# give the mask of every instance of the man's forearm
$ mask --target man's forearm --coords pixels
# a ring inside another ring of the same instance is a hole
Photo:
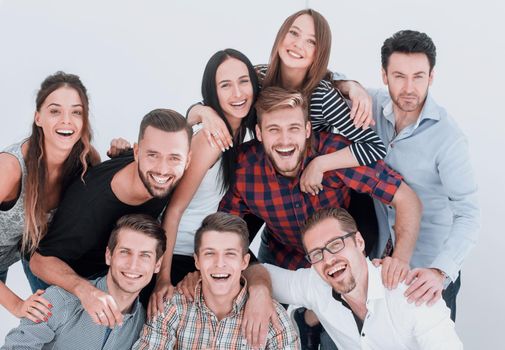
[[[351,80],[335,80],[334,79],[333,84],[342,94],[346,99],[350,99],[350,95],[352,91],[352,89],[361,88],[359,89],[364,89],[357,81]]]
[[[59,258],[50,256],[43,256],[35,252],[30,261],[30,268],[34,274],[49,284],[58,286],[79,297],[79,293],[83,293],[83,288],[91,285],[87,280],[81,277],[67,264]]]
[[[393,256],[409,263],[417,240],[422,212],[422,204],[421,202],[415,193],[409,186],[402,182],[395,195],[392,204],[395,208],[396,212],[396,220],[394,226],[394,230],[396,239]]]

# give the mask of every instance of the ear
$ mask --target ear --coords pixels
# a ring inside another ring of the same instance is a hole
[[[306,139],[309,139],[311,134],[312,127],[311,126],[311,122],[309,121],[307,121],[305,125],[306,131]]]
[[[41,120],[40,114],[37,110],[34,114],[34,121],[37,126],[41,127],[41,122],[40,118]]]
[[[138,143],[134,143],[133,148],[134,159],[137,163],[138,161],[138,155],[139,149],[138,151],[139,146],[138,148]]]
[[[355,235],[356,245],[360,251],[364,252],[365,250],[365,242],[360,232],[358,230]]]
[[[260,127],[257,123],[255,126],[255,128],[258,141],[262,142],[261,128]]]
[[[154,273],[158,273],[160,270],[162,262],[163,257],[164,256],[160,257],[156,263],[154,271]]]
[[[429,76],[429,86],[431,86],[432,85],[435,73],[435,71],[436,70],[432,69]]]
[[[185,170],[187,170],[190,164],[192,155],[192,151],[191,150],[188,152],[187,159],[185,167]]]
[[[109,266],[111,265],[111,259],[112,253],[109,248],[110,247],[106,247],[106,253],[105,255],[106,265]]]
[[[199,254],[194,253],[193,255],[195,262],[195,266],[197,270],[200,270],[198,255]]]
[[[248,253],[247,253],[243,256],[242,263],[241,271],[244,271],[249,265],[250,258],[250,254]]]
[[[384,85],[388,85],[387,73],[383,67],[381,70],[382,80],[384,84]]]

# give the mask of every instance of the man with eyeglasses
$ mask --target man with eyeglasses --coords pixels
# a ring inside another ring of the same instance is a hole
[[[443,300],[439,300],[432,306],[423,305],[419,306],[409,303],[404,293],[407,288],[403,282],[395,289],[386,289],[381,280],[381,267],[375,267],[364,255],[364,241],[353,219],[344,208],[327,208],[316,211],[301,230],[307,260],[311,263],[312,268],[290,271],[272,265],[264,264],[271,276],[274,298],[283,303],[302,305],[314,311],[322,324],[339,349],[439,349],[450,350],[463,348],[454,328],[454,323],[450,318],[450,312]]]

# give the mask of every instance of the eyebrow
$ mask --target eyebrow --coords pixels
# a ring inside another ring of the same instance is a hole
[[[145,253],[154,254],[154,251],[150,250],[143,250],[139,252],[141,253]],[[132,251],[132,249],[124,246],[120,246],[117,248],[129,251]]]
[[[61,107],[61,105],[57,103],[51,103],[46,107],[54,106]],[[83,105],[81,104],[74,104],[76,105],[71,105],[71,107],[83,107]]]
[[[220,84],[224,82],[231,82],[231,79],[225,79],[218,82],[218,84]],[[241,76],[237,79],[248,78],[249,78],[249,75],[245,74]]]
[[[294,28],[298,30],[298,31],[302,31],[298,26],[294,25],[292,25],[291,28]],[[311,36],[315,38],[315,34],[306,34],[310,36]]]
[[[412,74],[414,75],[418,75],[422,74],[424,75],[428,74],[427,72],[423,71],[419,71]],[[406,75],[405,73],[398,71],[393,71],[392,74],[397,74]]]
[[[153,153],[160,154],[161,152],[157,150],[150,149],[146,149],[145,153]],[[182,157],[182,154],[178,153],[171,153],[168,155],[173,156]]]

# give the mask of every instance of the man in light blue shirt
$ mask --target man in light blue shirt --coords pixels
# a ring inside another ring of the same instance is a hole
[[[432,41],[426,34],[414,31],[405,30],[396,33],[385,41],[381,49],[383,82],[387,85],[388,90],[371,91],[375,129],[387,148],[386,163],[401,174],[408,185],[417,193],[423,204],[423,212],[418,239],[411,261],[412,270],[407,277],[408,288],[406,294],[410,301],[434,303],[442,296],[451,310],[451,318],[455,321],[456,309],[456,298],[460,285],[460,270],[465,258],[477,241],[479,225],[479,208],[477,202],[477,187],[470,164],[467,140],[453,119],[433,99],[428,90],[433,81],[436,49]],[[379,226],[379,240],[375,254],[382,257],[390,235],[394,243],[394,228],[395,210],[375,200],[375,205]]]
[[[103,350],[130,349],[138,337],[145,320],[145,311],[138,299],[139,292],[150,282],[153,274],[159,271],[163,254],[166,247],[165,231],[156,220],[146,214],[130,214],[120,218],[110,236],[106,251],[106,262],[109,267],[107,275],[90,282],[98,289],[109,293],[104,298],[111,298],[106,303],[116,307],[123,315],[122,323],[111,329],[102,324],[111,324],[102,321],[116,317],[110,308],[97,313],[95,320],[88,314],[77,297],[61,288],[55,286],[49,287],[43,295],[52,305],[52,314],[47,321],[35,323],[27,319],[22,319],[19,326],[8,333],[2,350],[21,349],[64,350],[68,349],[79,350]],[[96,320],[101,320],[99,325]]]

